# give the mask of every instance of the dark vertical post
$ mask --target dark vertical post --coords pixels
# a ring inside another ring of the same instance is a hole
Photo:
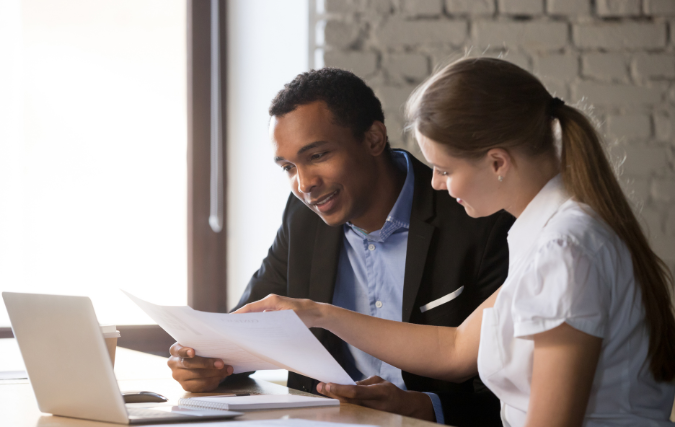
[[[210,175],[211,161],[210,156],[211,102],[211,0],[189,0],[187,17],[188,78],[188,292],[188,304],[195,309],[214,312],[225,312],[227,307],[226,268],[226,215],[222,231],[215,233],[209,224],[210,204]],[[220,78],[223,147],[221,159],[224,171],[222,180],[226,180],[226,86],[226,21],[226,0],[219,0]],[[227,183],[223,181],[223,212],[227,213]]]

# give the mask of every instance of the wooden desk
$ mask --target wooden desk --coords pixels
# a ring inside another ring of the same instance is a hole
[[[117,349],[115,370],[121,390],[148,390],[157,392],[165,396],[175,403],[178,398],[232,392],[253,392],[269,394],[306,394],[262,380],[245,379],[221,388],[212,393],[196,394],[186,392],[172,379],[164,358],[121,348]],[[27,380],[0,380],[0,425],[15,427],[61,427],[65,426],[88,427],[114,426],[112,424],[47,415],[39,412],[31,386]],[[270,419],[276,419],[284,417],[321,421],[403,427],[421,427],[439,425],[431,423],[349,404],[343,404],[338,407],[253,411],[239,417],[234,421]],[[17,355],[15,341],[0,340],[0,370],[20,370],[23,364],[16,360]],[[232,421],[169,424],[173,426],[228,426]]]

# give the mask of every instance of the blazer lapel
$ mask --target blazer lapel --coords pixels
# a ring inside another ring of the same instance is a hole
[[[410,155],[413,162],[413,168],[415,175],[415,187],[412,206],[406,258],[402,307],[402,322],[409,322],[426,265],[427,254],[436,227],[427,222],[434,214],[434,191],[430,185],[431,177],[431,172],[429,168]]]
[[[332,301],[343,235],[343,226],[332,227],[320,222],[317,228],[316,237],[314,242],[309,287],[309,298],[314,301],[325,303],[331,303]]]

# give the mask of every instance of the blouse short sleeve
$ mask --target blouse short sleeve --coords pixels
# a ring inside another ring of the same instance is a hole
[[[518,338],[532,338],[533,335],[553,329],[565,322],[576,329],[596,337],[605,338],[610,300],[610,289],[601,274],[602,268],[598,261],[570,238],[561,237],[550,240],[538,248],[531,262],[524,272],[515,289],[512,305],[512,313],[514,325],[514,335]]]

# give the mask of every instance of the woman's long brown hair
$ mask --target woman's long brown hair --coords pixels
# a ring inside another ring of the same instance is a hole
[[[673,284],[673,276],[665,264],[652,250],[618,182],[596,129],[585,115],[575,108],[556,102],[536,77],[511,63],[493,58],[465,58],[447,66],[434,75],[414,92],[408,103],[406,112],[409,125],[428,138],[443,145],[450,155],[466,158],[480,158],[493,148],[515,149],[532,156],[555,154],[554,119],[559,121],[561,134],[560,165],[562,179],[567,191],[578,201],[589,206],[625,243],[631,255],[635,280],[639,287],[649,333],[649,368],[657,381],[671,381],[675,379],[675,319],[671,296]]]

